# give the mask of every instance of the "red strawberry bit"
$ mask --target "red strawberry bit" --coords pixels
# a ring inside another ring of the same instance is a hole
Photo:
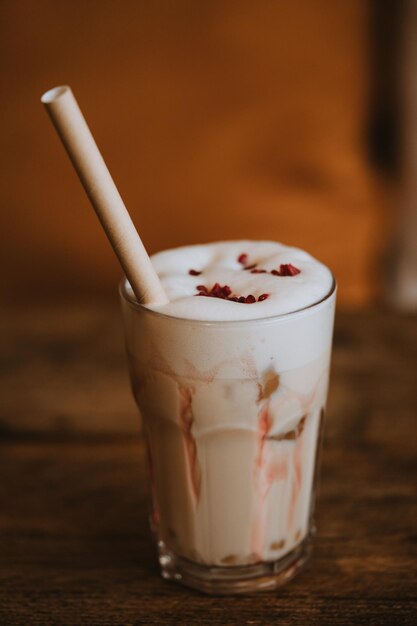
[[[258,274],[264,273],[268,272],[264,269],[252,269],[251,272],[253,274]]]
[[[271,273],[272,275],[281,276],[294,276],[300,273],[302,271],[297,268],[291,264],[281,264],[280,266],[280,270],[272,270]]]
[[[249,265],[247,264],[248,262],[248,254],[244,253],[239,256],[237,260],[240,264],[244,266],[242,270],[248,271],[252,271],[257,267],[257,263],[253,263]],[[256,272],[252,272],[255,273],[263,273],[267,271],[265,270],[259,270]]]
[[[257,264],[256,263],[248,265],[247,266],[248,258],[248,254],[241,254],[237,259],[240,264],[244,266],[243,269],[246,270],[251,270],[257,266]]]
[[[214,297],[240,303],[251,304],[257,301],[254,295],[250,294],[247,296],[238,296],[232,295],[232,289],[227,285],[223,286],[216,282],[210,290],[204,285],[198,285],[197,288],[198,293],[194,294],[197,296]],[[268,294],[264,294],[258,298],[258,302],[259,301],[268,297]]]
[[[189,273],[189,275],[194,276],[198,276],[203,272],[192,269],[190,269],[188,273]]]
[[[296,275],[300,273],[300,270],[291,264],[281,264],[280,267],[280,272],[282,276],[292,276]]]
[[[262,301],[266,300],[269,296],[269,294],[265,293],[261,295],[258,298],[259,303],[261,301]]]
[[[223,299],[228,299],[232,292],[231,288],[227,285],[222,286],[216,282],[210,290],[204,285],[197,285],[197,289],[199,293],[194,295],[200,295],[210,297],[215,297]]]

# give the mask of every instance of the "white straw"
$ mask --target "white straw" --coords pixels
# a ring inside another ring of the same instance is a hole
[[[144,304],[165,304],[168,299],[140,238],[91,133],[70,87],[60,86],[46,92],[41,99],[72,162],[111,244],[123,268],[138,301]]]

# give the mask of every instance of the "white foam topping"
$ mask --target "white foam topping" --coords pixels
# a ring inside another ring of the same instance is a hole
[[[268,241],[250,241],[242,240],[181,247],[160,252],[150,257],[170,301],[169,303],[161,306],[148,306],[152,309],[168,315],[189,319],[212,321],[232,321],[254,319],[289,313],[309,306],[322,300],[331,290],[333,278],[328,268],[303,250]],[[245,296],[252,295],[257,299],[263,294],[268,294],[267,299],[250,304],[241,303],[215,297],[197,296],[197,286],[204,285],[210,290],[215,283],[229,286],[232,291],[231,296]],[[272,270],[280,271],[281,265],[290,264],[300,270],[299,274],[288,276],[279,276],[271,274]],[[264,269],[266,273],[253,273],[243,267],[256,264],[256,269]],[[248,255],[244,265],[237,259],[243,254]],[[189,275],[191,269],[202,273],[196,276]]]

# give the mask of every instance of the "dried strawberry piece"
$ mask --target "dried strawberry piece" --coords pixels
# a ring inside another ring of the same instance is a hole
[[[266,300],[269,296],[269,294],[265,293],[263,294],[262,294],[258,297],[258,301],[262,301]]]
[[[215,283],[209,293],[214,296],[219,297],[223,297],[222,292],[222,288],[220,284],[219,283]]]
[[[252,274],[256,274],[265,273],[268,271],[264,269],[252,269],[251,272]]]
[[[188,273],[189,273],[189,275],[194,276],[198,276],[203,272],[192,269],[190,269]]]
[[[253,263],[249,265],[247,264],[248,260],[248,255],[246,254],[241,254],[238,258],[238,262],[242,265],[244,266],[242,270],[248,271],[252,271],[257,267],[257,263]],[[252,272],[255,273],[263,273],[267,271],[265,270],[259,270],[256,272]]]
[[[215,297],[223,299],[227,299],[231,295],[232,291],[228,285],[221,286],[219,283],[215,283],[210,290],[204,285],[197,285],[197,289],[199,293],[194,295],[201,295],[209,297]]]
[[[297,268],[291,264],[282,264],[280,265],[280,269],[279,271],[274,269],[271,272],[272,275],[281,276],[294,276],[300,273],[302,271]]]
[[[257,301],[254,295],[250,294],[247,296],[238,296],[232,295],[232,290],[230,286],[226,285],[223,286],[216,282],[210,290],[204,285],[198,285],[197,288],[198,293],[194,294],[197,296],[214,297],[240,303],[251,304]],[[258,299],[259,302],[267,298],[269,294],[262,294]]]
[[[300,273],[300,270],[291,264],[281,264],[280,267],[280,272],[281,276],[292,276],[296,275]]]

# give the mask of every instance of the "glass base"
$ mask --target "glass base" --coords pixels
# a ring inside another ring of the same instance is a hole
[[[177,556],[165,546],[163,541],[158,541],[159,560],[162,577],[168,580],[172,580],[191,588],[213,595],[243,594],[261,591],[268,591],[276,589],[294,577],[306,562],[311,552],[311,533],[295,548],[283,557],[275,561],[264,562],[251,565],[222,567],[201,565]]]

